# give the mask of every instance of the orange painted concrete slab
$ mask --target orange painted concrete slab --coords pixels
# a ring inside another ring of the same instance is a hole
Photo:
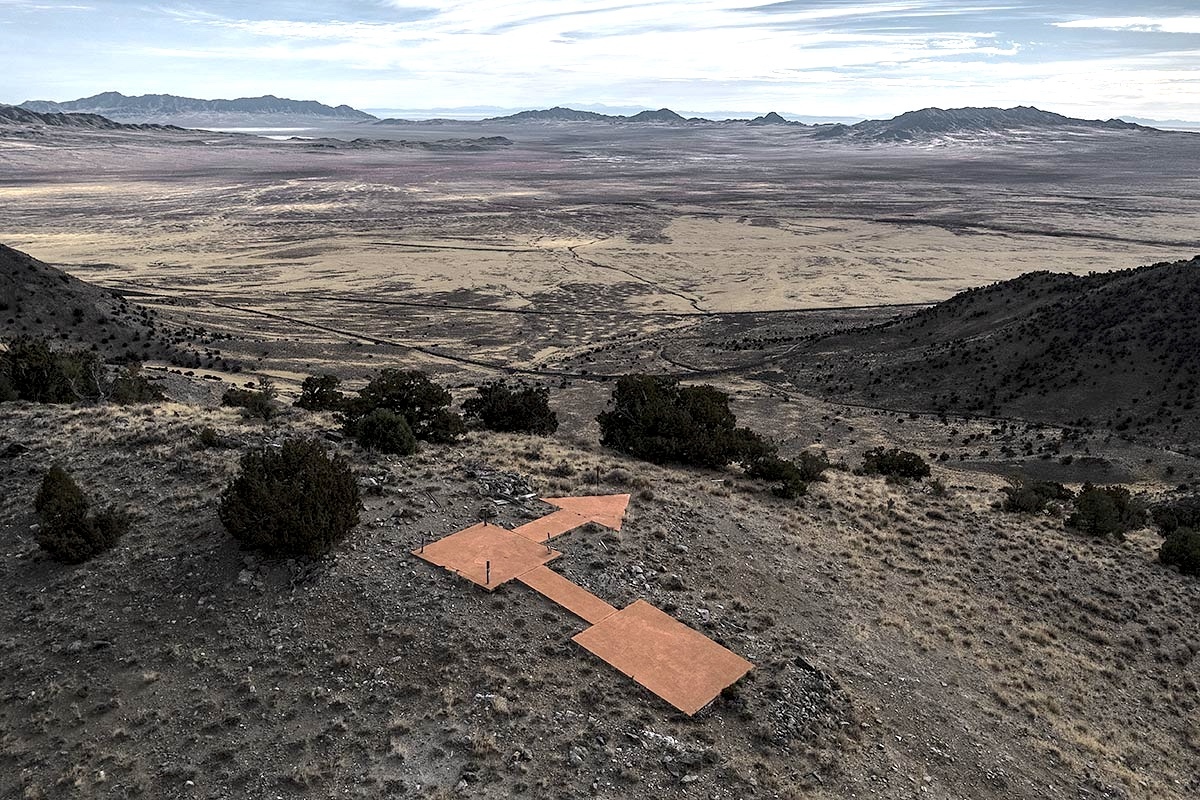
[[[686,714],[693,715],[754,667],[751,663],[646,602],[639,600],[573,637],[574,641]]]
[[[517,577],[518,580],[587,622],[595,624],[617,613],[617,609],[576,584],[543,565],[535,568]]]
[[[542,498],[544,502],[581,515],[601,525],[619,531],[631,496],[627,494],[614,495],[552,498]]]
[[[562,554],[498,526],[483,523],[458,532],[411,552],[422,559],[456,573],[491,591],[504,583],[552,560]],[[490,562],[490,581],[488,575],[488,562]]]
[[[562,534],[581,526],[589,521],[588,517],[565,509],[561,509],[548,515],[532,521],[513,529],[514,533],[536,542],[544,542],[548,539]]]

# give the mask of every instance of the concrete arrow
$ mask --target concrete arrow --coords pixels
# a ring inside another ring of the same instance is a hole
[[[541,498],[544,502],[586,518],[591,521],[617,531],[621,529],[625,513],[631,497],[629,494],[551,498]]]

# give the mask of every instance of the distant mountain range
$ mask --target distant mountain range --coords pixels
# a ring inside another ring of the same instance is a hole
[[[1161,129],[1176,130],[1200,130],[1200,121],[1191,121],[1176,119],[1152,119],[1133,116],[1122,117],[1125,121]]]
[[[67,102],[29,101],[20,104],[21,108],[41,113],[84,113],[99,114],[116,121],[125,122],[160,122],[184,119],[192,123],[205,118],[238,117],[244,118],[263,117],[313,118],[326,120],[363,121],[376,120],[374,116],[346,105],[333,107],[314,101],[299,101],[267,95],[262,97],[248,98],[207,100],[164,94],[151,94],[132,97],[116,92],[106,92],[92,96]]]
[[[744,124],[755,125],[799,125],[803,123],[791,123],[774,111],[751,120],[738,119],[714,120],[698,117],[686,118],[671,109],[646,110],[630,115],[613,115],[561,107],[555,107],[550,109],[524,111],[505,116],[486,118],[484,122],[522,123],[526,122],[549,123],[574,122],[597,122],[613,124],[637,124],[646,123],[664,125]]]
[[[504,116],[486,118],[478,121],[485,123],[605,123],[609,124],[630,123],[651,123],[677,125],[692,123],[707,123],[712,121],[697,118],[687,119],[669,109],[645,110],[629,116],[604,114],[597,112],[560,107],[554,107],[549,109],[537,110],[528,110]],[[411,124],[419,121],[403,119],[385,119],[376,124],[395,125],[393,124]],[[421,120],[425,122],[470,122],[462,120],[442,120]]]
[[[130,97],[117,92],[107,92],[70,102],[27,101],[18,107],[6,106],[0,121],[10,124],[22,121],[14,110],[60,117],[23,120],[30,124],[86,126],[99,128],[109,124],[173,124],[185,127],[233,130],[290,126],[319,127],[335,123],[395,126],[428,125],[526,124],[555,125],[565,124],[646,125],[664,128],[705,126],[790,128],[818,139],[854,143],[920,143],[977,137],[995,140],[1037,132],[1070,132],[1123,131],[1160,133],[1159,129],[1117,119],[1083,120],[1026,106],[1010,108],[926,108],[883,120],[867,120],[853,124],[833,123],[810,124],[789,120],[774,111],[751,119],[713,119],[683,116],[667,107],[625,115],[603,113],[557,106],[475,121],[446,119],[382,119],[345,105],[333,107],[314,101],[300,101],[270,96],[224,100],[206,100],[159,94]],[[64,120],[62,114],[101,115],[94,120]]]
[[[572,109],[564,107],[554,107],[549,109],[524,111],[510,115],[484,119],[485,123],[524,124],[599,123],[613,125],[652,124],[662,126],[783,126],[804,129],[818,139],[887,143],[921,142],[960,135],[1008,135],[1025,131],[1082,130],[1158,131],[1156,129],[1116,119],[1102,121],[1077,119],[1031,107],[997,108],[922,109],[884,120],[868,120],[854,124],[827,123],[814,125],[788,120],[774,111],[755,118],[714,120],[700,117],[685,117],[669,109],[647,110],[627,116]],[[415,124],[410,121],[386,119],[375,124]]]
[[[844,139],[873,142],[904,142],[924,140],[955,134],[1009,134],[1022,130],[1074,129],[1158,131],[1151,128],[1115,119],[1103,121],[1077,119],[1031,107],[1021,106],[1007,109],[993,107],[948,109],[930,108],[909,112],[887,120],[868,120],[852,125],[825,126],[814,135],[820,139]]]
[[[45,126],[67,128],[85,128],[99,130],[141,130],[178,131],[183,129],[175,126],[154,124],[129,124],[117,122],[100,115],[84,113],[66,113],[52,112],[46,113],[29,110],[18,106],[0,105],[0,126]]]

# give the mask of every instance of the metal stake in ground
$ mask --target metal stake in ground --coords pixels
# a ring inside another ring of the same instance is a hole
[[[485,562],[485,585],[490,585],[490,578],[491,564],[490,560]]]

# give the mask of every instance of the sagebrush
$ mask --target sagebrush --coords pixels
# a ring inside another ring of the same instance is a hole
[[[683,386],[670,376],[630,375],[619,378],[608,408],[597,417],[604,445],[644,460],[659,464],[673,463],[718,469],[736,461],[748,463],[774,452],[773,448],[748,428],[738,427],[736,417],[730,409],[728,395],[711,386]]]
[[[376,408],[353,424],[353,434],[357,442],[368,450],[390,454],[409,455],[415,452],[417,446],[416,439],[405,418],[386,409]]]
[[[1044,513],[1052,502],[1067,502],[1075,499],[1075,493],[1060,483],[1041,481],[1027,481],[1019,477],[1009,478],[1009,485],[1001,488],[1005,498],[1001,506],[1004,511],[1012,513]]]
[[[1177,566],[1182,574],[1200,576],[1200,531],[1188,528],[1177,528],[1166,539],[1160,549],[1159,558],[1162,563]]]
[[[865,452],[861,472],[870,475],[880,475],[896,481],[914,480],[928,477],[931,473],[931,469],[927,462],[918,454],[896,448],[887,449],[878,447]]]
[[[359,391],[357,397],[345,400],[341,416],[346,433],[354,437],[359,421],[377,409],[385,410],[404,418],[415,437],[421,440],[442,443],[454,442],[466,432],[466,426],[461,416],[450,409],[452,397],[445,388],[435,383],[424,373],[418,370],[384,369]]]
[[[220,520],[233,537],[247,546],[273,555],[315,557],[324,554],[358,524],[360,499],[358,485],[348,463],[341,457],[329,455],[318,442],[305,440],[289,440],[280,447],[248,452],[241,458],[240,473],[222,493],[219,510]]]
[[[61,404],[80,402],[114,402],[120,404],[150,403],[162,400],[164,396],[146,380],[136,363],[119,366],[106,364],[96,351],[87,349],[56,349],[44,338],[25,335],[9,341],[7,350],[0,353],[0,401],[21,400],[38,403]]]
[[[478,387],[476,396],[467,399],[463,404],[463,413],[486,429],[502,432],[550,435],[558,429],[558,415],[549,407],[549,392],[547,388],[520,382],[513,385],[503,381],[493,381]]]
[[[1075,511],[1067,519],[1066,526],[1094,536],[1123,539],[1125,532],[1135,529],[1145,523],[1146,506],[1125,487],[1117,486],[1098,487],[1089,483],[1084,485],[1075,501]]]
[[[35,499],[35,511],[40,519],[36,537],[39,546],[55,559],[67,563],[82,563],[112,548],[129,527],[130,518],[122,511],[112,508],[89,513],[89,501],[72,477],[56,464],[44,476]]]
[[[339,411],[345,406],[346,397],[340,390],[340,379],[333,375],[323,374],[324,375],[307,377],[302,383],[300,395],[293,405],[304,409],[312,411]]]

